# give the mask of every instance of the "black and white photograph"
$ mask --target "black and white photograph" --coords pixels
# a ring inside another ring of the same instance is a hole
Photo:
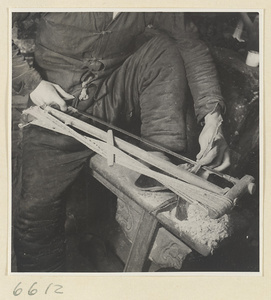
[[[10,161],[11,177],[9,270],[11,274],[56,273],[60,276],[68,273],[85,275],[130,273],[166,276],[192,274],[233,273],[259,275],[261,271],[262,231],[261,227],[262,195],[262,121],[261,117],[262,103],[262,10],[148,10],[142,11],[115,10],[14,10],[10,14],[11,101],[10,106]]]

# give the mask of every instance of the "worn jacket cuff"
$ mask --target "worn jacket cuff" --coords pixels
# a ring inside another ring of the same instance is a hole
[[[201,123],[203,121],[205,116],[215,110],[215,109],[219,104],[221,114],[225,114],[226,110],[226,108],[223,98],[210,98],[210,99],[202,101],[202,105],[198,104],[200,103],[195,104],[195,112],[197,119],[198,122]]]

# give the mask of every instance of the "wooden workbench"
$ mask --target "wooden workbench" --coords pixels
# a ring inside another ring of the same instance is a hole
[[[127,259],[124,271],[129,272],[137,272],[142,271],[147,260],[149,259],[162,267],[173,267],[177,269],[181,269],[182,263],[188,254],[195,250],[203,256],[208,256],[226,240],[235,233],[244,230],[248,225],[247,220],[243,217],[234,213],[229,215],[225,215],[219,219],[211,219],[205,215],[198,209],[197,205],[190,205],[187,212],[188,218],[181,221],[175,217],[176,208],[171,208],[171,210],[161,212],[156,215],[150,212],[163,202],[173,197],[173,193],[168,191],[164,192],[150,192],[142,191],[133,184],[140,174],[115,164],[109,168],[106,160],[99,155],[94,155],[90,161],[90,165],[92,176],[100,182],[113,193],[118,197],[118,205],[116,218],[132,245]]]

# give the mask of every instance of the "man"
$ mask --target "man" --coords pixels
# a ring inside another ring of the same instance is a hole
[[[85,12],[83,13],[44,13],[40,22],[37,36],[35,54],[36,69],[30,69],[15,50],[13,54],[13,89],[19,94],[30,94],[30,104],[41,105],[57,104],[63,112],[68,104],[113,124],[134,131],[140,131],[141,136],[176,152],[183,152],[186,148],[185,114],[187,82],[190,88],[194,101],[195,111],[198,121],[205,124],[199,139],[201,150],[198,156],[201,164],[211,166],[221,171],[229,166],[229,153],[221,129],[217,132],[216,141],[212,150],[205,153],[208,144],[221,120],[221,112],[225,109],[214,66],[207,48],[199,39],[196,29],[192,22],[186,20],[183,13],[111,13]],[[73,181],[91,155],[91,151],[69,137],[33,126],[24,129],[22,173],[22,191],[15,228],[15,249],[19,271],[63,271],[65,264],[64,224],[65,218],[65,201],[62,194]],[[155,28],[155,35],[138,48],[135,43],[136,38],[145,31],[146,27]]]

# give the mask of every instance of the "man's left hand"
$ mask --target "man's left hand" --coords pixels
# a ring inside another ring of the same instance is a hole
[[[205,118],[205,125],[199,137],[200,151],[197,157],[197,162],[202,165],[205,165],[212,168],[217,171],[222,171],[230,166],[230,153],[229,148],[225,139],[221,128],[222,118],[219,112],[213,112],[208,114]]]

